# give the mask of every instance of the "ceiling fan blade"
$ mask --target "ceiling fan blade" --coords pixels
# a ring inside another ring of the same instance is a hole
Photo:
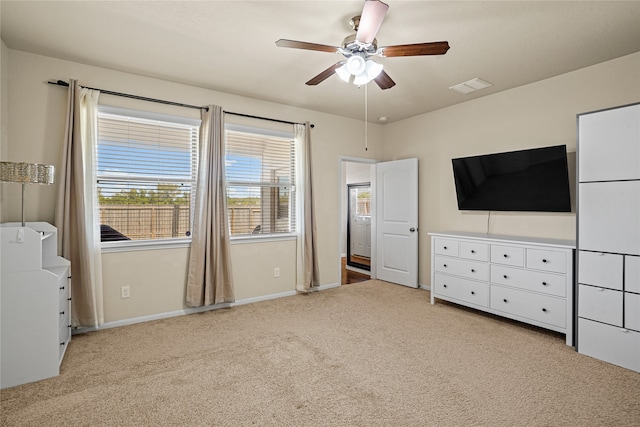
[[[411,56],[428,55],[444,55],[449,49],[449,45],[447,41],[441,41],[439,42],[420,43],[414,44],[400,45],[383,47],[379,49],[380,53],[380,56],[385,57]]]
[[[338,48],[333,46],[326,45],[306,42],[285,39],[281,39],[275,42],[276,46],[280,47],[302,49],[333,53],[338,52]]]
[[[305,83],[308,85],[316,85],[322,82],[335,73],[335,70],[344,64],[344,61],[341,61],[331,66],[314,77]]]
[[[388,89],[396,85],[396,84],[384,70],[374,79],[374,80],[377,85],[383,90]]]
[[[378,0],[366,0],[361,15],[356,36],[356,41],[363,43],[372,43],[384,19],[389,7],[388,5]]]

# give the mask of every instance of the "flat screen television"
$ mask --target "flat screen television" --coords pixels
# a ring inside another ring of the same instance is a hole
[[[567,161],[566,145],[554,146],[452,159],[457,201],[459,210],[506,211],[547,212],[571,212],[571,203]]]

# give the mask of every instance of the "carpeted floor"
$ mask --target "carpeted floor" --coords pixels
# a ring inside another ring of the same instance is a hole
[[[564,344],[564,336],[445,303],[428,304],[430,293],[377,281],[368,281],[320,292],[74,336],[58,377],[1,391],[1,418],[3,426],[129,426],[141,425],[210,426],[472,426],[640,426],[640,375],[579,354]]]

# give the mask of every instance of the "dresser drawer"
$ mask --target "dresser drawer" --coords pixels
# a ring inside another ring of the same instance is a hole
[[[567,287],[566,280],[566,276],[547,273],[524,270],[511,267],[496,265],[491,265],[491,282],[497,284],[509,286],[531,291],[543,293],[560,297],[566,297],[566,291]]]
[[[566,327],[566,300],[549,296],[537,294],[499,286],[491,285],[491,294],[490,305],[493,309],[513,315],[519,316],[562,328]]]
[[[578,318],[578,351],[583,354],[629,369],[640,371],[640,333],[592,321],[586,319]]]
[[[458,257],[459,251],[459,241],[455,240],[440,238],[434,238],[434,250],[436,254],[449,256]]]
[[[563,252],[535,249],[526,249],[526,264],[527,268],[552,272],[557,273],[567,273],[567,263],[566,254]]]
[[[625,320],[624,327],[630,329],[640,332],[640,294],[625,293],[624,296],[625,312]]]
[[[66,350],[66,348],[70,341],[71,330],[68,326],[59,328],[59,338],[57,343],[58,347],[59,362],[61,362],[63,356]]]
[[[435,259],[435,270],[434,271],[482,281],[488,281],[489,277],[489,269],[488,264],[466,260],[436,256]]]
[[[625,279],[625,291],[631,292],[640,293],[640,257],[636,256],[630,256],[626,255],[625,258],[625,271],[624,275]]]
[[[459,253],[459,257],[461,258],[480,261],[488,261],[489,255],[488,245],[482,243],[461,241],[460,244]]]
[[[491,308],[500,311],[514,315],[528,318],[533,320],[562,328],[566,327],[567,321],[567,313],[566,300],[545,295],[536,294],[515,289],[507,288],[491,285]]]
[[[524,249],[519,247],[506,246],[496,245],[491,245],[491,262],[494,263],[502,264],[520,267],[524,267]]]
[[[623,292],[604,288],[584,285],[579,285],[579,304],[578,316],[584,318],[606,323],[616,326],[623,327],[623,314],[622,316],[623,300]]]
[[[469,280],[458,277],[451,276],[435,273],[435,288],[434,292],[437,297],[442,296],[483,307],[488,307],[488,284]]]
[[[59,333],[58,344],[65,343],[68,341],[71,334],[70,321],[70,320],[67,314],[67,317],[64,322],[61,323],[59,329]]]
[[[60,285],[60,289],[58,294],[59,298],[59,303],[58,303],[60,307],[65,306],[63,305],[68,304],[70,296],[70,291],[69,287],[68,280],[65,280],[65,283]]]
[[[579,251],[578,270],[578,283],[614,289],[622,290],[623,276],[623,255],[608,254],[595,252]]]

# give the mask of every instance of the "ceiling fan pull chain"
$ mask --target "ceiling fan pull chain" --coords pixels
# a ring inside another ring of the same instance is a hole
[[[365,103],[364,109],[365,113],[365,130],[364,128],[365,134],[365,151],[368,151],[368,85],[364,83],[364,91],[365,97],[364,95]]]

